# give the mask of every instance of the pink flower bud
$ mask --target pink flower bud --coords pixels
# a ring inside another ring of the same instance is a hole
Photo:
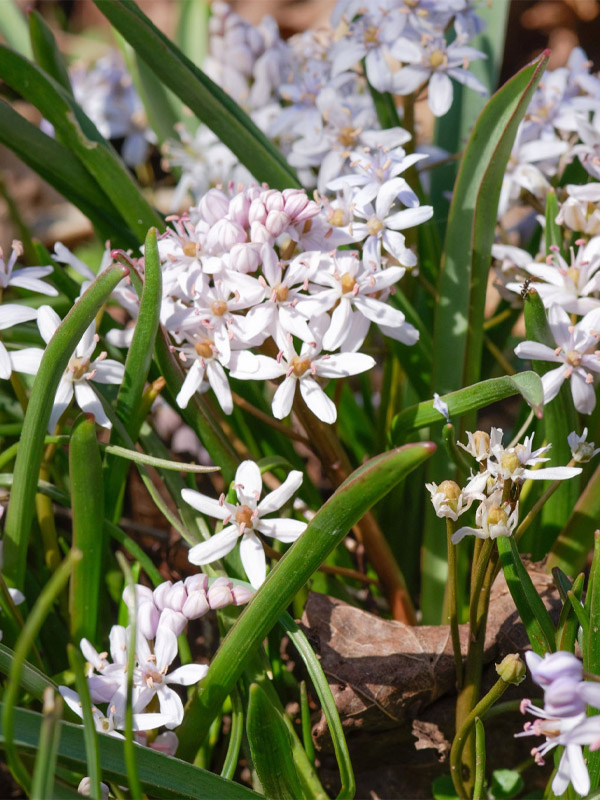
[[[220,219],[211,227],[206,240],[206,249],[212,252],[226,252],[230,250],[234,244],[247,241],[247,233],[240,225],[228,219]]]
[[[194,575],[187,577],[184,582],[188,595],[195,591],[207,591],[209,580],[207,574],[199,573]]]
[[[169,608],[165,608],[161,613],[158,627],[168,627],[177,637],[184,631],[188,621],[186,617],[181,612],[175,611]]]
[[[252,590],[244,586],[234,585],[232,589],[233,601],[235,605],[241,605],[247,603],[251,599],[254,594]]]
[[[209,588],[207,595],[209,604],[212,609],[217,609],[222,608],[233,603],[233,597],[231,589],[232,585],[231,581],[223,578],[217,578]]]
[[[186,601],[181,611],[188,620],[200,618],[210,610],[210,606],[208,601],[206,592],[201,590],[197,590],[189,593]]]
[[[271,236],[277,237],[289,226],[290,222],[289,218],[284,211],[273,210],[268,213],[265,225],[266,229]]]
[[[246,273],[255,272],[261,262],[260,249],[261,245],[252,243],[246,243],[242,244],[235,244],[230,251],[229,268],[237,272]]]
[[[140,604],[137,615],[137,630],[147,639],[154,639],[159,621],[159,612],[153,601],[147,601]]]
[[[572,653],[565,651],[560,651],[541,657],[531,651],[526,651],[525,657],[532,679],[539,685],[546,689],[554,681],[560,678],[567,678],[577,681],[581,681],[583,676],[583,663]]]
[[[177,735],[172,731],[167,731],[158,735],[154,741],[150,745],[151,748],[167,755],[174,756],[177,750],[179,742]]]
[[[249,224],[256,222],[265,223],[267,216],[267,210],[262,202],[258,197],[251,202],[248,217]]]
[[[256,221],[251,223],[250,237],[251,243],[264,244],[270,244],[272,240],[272,237],[262,223]]]
[[[249,227],[249,212],[251,203],[251,199],[244,193],[239,193],[230,200],[228,208],[228,216],[236,223],[245,228]]]
[[[187,591],[182,581],[179,581],[174,584],[166,597],[166,606],[175,611],[181,612],[184,604],[187,598]]]
[[[229,200],[227,196],[220,190],[212,188],[202,197],[198,205],[198,209],[201,216],[208,224],[213,225],[218,221],[226,216],[228,210]]]
[[[166,599],[173,585],[171,581],[166,581],[154,589],[153,596],[154,602],[159,611],[162,611],[167,605]]]
[[[148,587],[136,583],[135,587],[129,585],[124,588],[122,596],[125,604],[130,611],[133,610],[136,599],[138,607],[143,602],[152,601],[153,597],[152,590]]]
[[[264,191],[261,195],[261,199],[268,211],[282,211],[284,207],[284,199],[282,194],[277,190],[271,189]]]

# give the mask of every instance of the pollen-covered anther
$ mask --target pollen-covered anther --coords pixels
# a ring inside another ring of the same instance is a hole
[[[237,510],[235,515],[235,519],[238,524],[242,527],[247,528],[252,528],[254,510],[246,505],[241,505]]]
[[[582,359],[582,354],[575,350],[572,350],[567,353],[566,358],[566,362],[572,366],[576,367],[580,366]]]
[[[349,273],[344,273],[341,277],[340,281],[341,287],[343,293],[347,293],[352,292],[356,285],[356,281],[354,277]]]
[[[226,313],[228,309],[226,301],[215,301],[211,303],[211,309],[212,313],[216,316],[222,316]]]
[[[198,342],[194,343],[194,348],[198,356],[205,359],[213,357],[213,342],[206,340]]]
[[[378,235],[382,231],[384,227],[383,222],[377,217],[373,216],[368,220],[367,224],[367,228],[369,235],[374,236]]]
[[[512,452],[508,451],[503,454],[501,458],[500,463],[502,469],[506,470],[512,474],[518,469],[521,463],[518,456],[516,452]]]
[[[272,300],[278,302],[283,302],[287,300],[289,293],[289,288],[283,284],[280,283],[273,288],[272,296]]]

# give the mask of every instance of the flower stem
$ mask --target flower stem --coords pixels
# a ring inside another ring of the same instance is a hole
[[[451,748],[450,757],[451,776],[458,795],[461,800],[468,800],[470,795],[463,780],[462,771],[462,754],[466,743],[470,736],[471,730],[475,723],[476,719],[482,717],[502,696],[511,683],[499,678],[486,695],[477,704],[463,722],[455,737]]]
[[[448,558],[448,580],[444,616],[450,626],[456,673],[456,686],[459,691],[462,687],[462,674],[463,670],[461,646],[459,633],[457,585],[458,579],[456,549],[451,539],[456,527],[455,521],[446,517]]]
[[[486,761],[485,740],[485,732],[483,723],[479,717],[475,717],[476,760],[475,779],[473,794],[473,800],[482,800],[484,793],[484,788]]]

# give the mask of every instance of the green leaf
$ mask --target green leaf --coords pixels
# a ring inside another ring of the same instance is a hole
[[[37,482],[43,453],[44,439],[59,382],[77,345],[99,310],[117,285],[129,273],[126,268],[114,264],[97,277],[67,315],[47,346],[35,380],[26,413],[14,471],[14,482],[6,519],[4,542],[4,576],[18,588],[23,588],[29,536],[34,513]]]
[[[57,688],[55,683],[39,669],[31,664],[27,661],[23,661],[18,674],[18,680],[19,686],[38,700],[41,700],[45,689],[49,686]],[[11,668],[14,658],[14,653],[11,649],[0,643],[0,673],[7,676],[10,674]]]
[[[100,10],[167,87],[171,89],[193,113],[213,131],[216,135],[239,159],[260,182],[266,181],[272,188],[282,189],[300,187],[297,176],[281,154],[249,117],[228,95],[186,57],[162,32],[157,29],[132,0],[93,0]]]
[[[139,410],[145,385],[150,367],[159,323],[162,298],[162,275],[157,243],[157,232],[155,228],[151,228],[146,235],[144,249],[144,280],[139,312],[132,340],[127,355],[123,379],[118,393],[115,410],[132,439],[136,441],[143,421],[139,416]],[[128,466],[127,462],[108,456],[105,460],[104,474],[106,481],[106,517],[116,522],[120,519]],[[121,444],[117,431],[113,431],[111,438],[115,445]]]
[[[262,688],[256,682],[249,686],[249,696],[247,714],[246,731],[253,763],[266,796],[275,800],[294,800],[303,796],[292,757],[290,737],[277,709],[273,706]]]
[[[522,792],[525,787],[524,781],[520,773],[514,770],[506,769],[499,769],[492,772],[491,791],[494,797],[498,800],[510,800]]]
[[[575,580],[572,587],[564,598],[556,634],[556,651],[563,651],[574,652],[577,634],[579,627],[579,619],[576,613],[578,610],[577,605],[580,601],[583,591],[585,577],[583,573],[580,573]],[[575,602],[570,599],[569,593]]]
[[[443,775],[434,779],[432,783],[432,797],[436,800],[458,800],[458,796],[451,777],[450,775]]]
[[[0,142],[13,151],[18,157],[86,215],[94,225],[102,239],[110,239],[114,244],[126,247],[138,247],[139,240],[127,229],[112,202],[68,147],[61,144],[45,134],[36,126],[29,122],[4,101],[0,101]]]
[[[70,582],[69,602],[71,639],[77,643],[82,637],[95,642],[98,628],[100,594],[104,548],[104,491],[101,458],[97,440],[95,418],[90,414],[81,414],[73,425],[69,449],[69,473],[71,489],[71,503],[73,518],[73,546],[82,551],[83,557],[73,571]]]
[[[35,62],[70,94],[72,94],[72,89],[67,69],[61,54],[57,46],[55,38],[50,28],[38,11],[32,9],[29,13],[29,29],[34,58]]]
[[[551,247],[557,247],[559,251],[562,251],[563,241],[562,227],[555,221],[559,211],[558,203],[555,190],[551,188],[546,195],[546,206],[544,235],[546,247],[546,255],[552,254]]]
[[[355,796],[356,787],[352,765],[340,717],[330,687],[319,660],[313,650],[306,636],[287,612],[284,612],[279,621],[302,659],[318,696],[330,733],[340,774],[341,788],[336,800],[350,800]]]
[[[580,480],[576,477],[566,481],[561,481],[561,485],[545,503],[541,512],[541,536],[537,539],[525,535],[523,548],[532,553],[533,560],[540,559],[547,554],[567,520],[579,497]],[[544,406],[544,434],[547,444],[552,444],[552,456],[555,463],[565,464],[571,459],[571,451],[568,442],[568,434],[578,429],[578,416],[574,407],[569,382],[564,382],[556,398]],[[548,323],[546,312],[542,300],[534,288],[530,288],[525,299],[524,314],[527,335],[528,339],[545,344],[553,349],[557,346]],[[532,366],[540,376],[555,368],[555,363],[534,361]],[[550,482],[544,482],[544,490],[550,486]]]
[[[67,650],[70,666],[75,676],[75,686],[81,705],[83,724],[83,732],[86,754],[86,773],[90,780],[90,796],[96,800],[101,800],[101,789],[100,785],[101,771],[100,757],[98,747],[98,738],[93,714],[89,686],[85,674],[85,664],[82,656],[78,649],[69,643]]]
[[[589,629],[584,638],[583,657],[585,670],[594,675],[600,675],[600,637],[598,633],[600,626],[600,531],[596,531],[594,542],[594,553],[590,573],[586,597],[586,607],[589,611]],[[587,763],[590,780],[591,792],[597,789],[600,782],[600,752],[596,751],[592,752],[586,746],[584,753]],[[588,705],[588,716],[598,715],[599,711]]]
[[[43,718],[41,725],[39,745],[35,761],[31,792],[32,800],[43,800],[53,795],[56,762],[60,733],[60,723],[63,706],[62,696],[49,687],[44,693]]]
[[[548,568],[559,567],[568,575],[575,575],[586,567],[589,552],[593,548],[594,532],[597,527],[600,516],[600,466],[598,466],[578,499],[566,524],[553,546],[548,558]]]
[[[68,92],[36,65],[0,44],[0,77],[11,87],[39,109],[46,119],[54,126],[56,134],[63,144],[71,150],[110,198],[114,206],[138,240],[142,242],[149,227],[158,226],[161,230],[165,227],[162,219],[145,199],[116,152],[101,135],[91,120],[87,117]]]
[[[229,781],[174,758],[148,748],[140,747],[136,749],[140,780],[145,791],[154,796],[176,798],[184,800],[248,800],[259,800],[262,796],[241,785]],[[80,773],[85,772],[87,762],[81,726],[62,721],[58,755],[59,763]],[[98,743],[104,780],[113,782],[119,785],[127,784],[127,774],[123,753],[123,741],[104,735],[98,735]],[[22,750],[32,753],[37,748],[42,715],[22,709],[15,709],[15,742]],[[0,741],[5,741],[4,727],[0,731]]]
[[[179,15],[176,34],[177,43],[181,51],[196,65],[201,66],[203,62],[208,49],[210,8],[209,3],[205,0],[181,0],[178,7]]]
[[[28,58],[32,57],[31,45],[28,30],[27,23],[20,8],[15,0],[3,0],[2,5],[2,14],[0,14],[0,32],[11,47]]]
[[[341,485],[313,518],[305,531],[273,569],[223,641],[212,663],[198,700],[189,707],[180,730],[180,752],[185,757],[193,757],[191,750],[197,746],[192,734],[203,736],[244,669],[245,660],[260,644],[297,593],[358,520],[393,487],[401,481],[414,469],[429,458],[436,447],[428,442],[403,447],[377,456],[352,473]]]
[[[490,379],[444,395],[440,398],[447,403],[450,415],[454,419],[508,397],[520,394],[538,413],[543,403],[543,389],[541,380],[535,372],[527,371],[516,375]],[[398,445],[405,440],[408,434],[443,420],[443,415],[433,407],[433,399],[405,409],[393,418],[390,434],[391,442]]]
[[[530,641],[533,650],[540,655],[554,651],[556,634],[552,621],[521,560],[514,537],[500,537],[496,540],[502,566],[507,584]]]

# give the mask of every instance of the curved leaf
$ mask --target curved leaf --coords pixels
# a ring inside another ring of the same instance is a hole
[[[586,567],[589,554],[593,547],[594,538],[594,531],[599,527],[600,513],[600,466],[598,466],[578,499],[566,525],[555,542],[549,555],[548,568],[558,567],[568,575],[573,576]]]

